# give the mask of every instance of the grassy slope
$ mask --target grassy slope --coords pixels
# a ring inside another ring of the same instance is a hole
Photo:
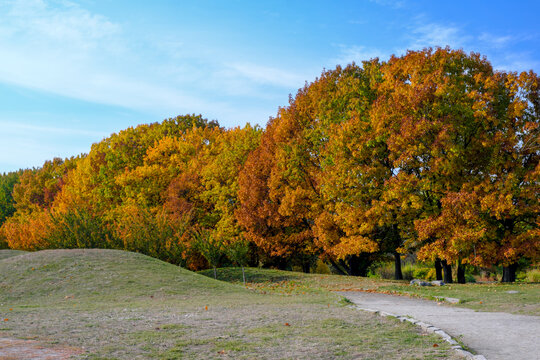
[[[25,251],[15,250],[0,250],[0,260],[11,257],[24,254],[26,253]]]
[[[407,281],[376,280],[367,278],[332,275],[307,274],[284,271],[247,268],[248,287],[264,292],[309,292],[329,290],[333,291],[362,290],[402,294],[432,299],[436,297],[446,297],[457,298],[461,300],[460,304],[455,305],[481,311],[499,311],[517,314],[540,315],[540,284],[528,284],[524,283],[508,284],[451,284],[440,287],[424,287],[410,286]],[[235,283],[241,279],[241,271],[236,268],[218,269],[218,279]],[[212,277],[214,273],[207,270],[200,273]],[[519,291],[514,294],[509,294],[508,291]]]
[[[0,322],[0,337],[33,338],[45,343],[75,346],[87,350],[80,358],[109,359],[245,358],[274,359],[289,358],[324,359],[329,358],[434,359],[455,357],[438,337],[420,334],[410,325],[357,311],[340,302],[339,297],[329,292],[290,284],[290,290],[284,291],[247,290],[240,286],[214,280],[139,254],[108,250],[56,250],[25,254],[0,260],[0,318],[9,320]]]

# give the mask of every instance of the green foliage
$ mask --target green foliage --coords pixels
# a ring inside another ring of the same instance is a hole
[[[217,236],[208,229],[200,228],[193,231],[193,237],[196,239],[193,243],[193,247],[203,255],[204,257],[213,268],[214,270],[214,277],[217,278],[216,269],[221,259],[225,252],[225,243],[221,237]]]
[[[22,170],[18,170],[20,171],[5,173],[0,176],[0,226],[4,223],[6,219],[12,216],[15,212],[14,202],[13,197],[13,187],[17,184],[22,173]],[[0,240],[0,247],[1,245],[1,238]]]
[[[517,281],[523,282],[536,283],[540,283],[540,269],[539,269],[533,268],[535,269],[529,269],[526,271],[524,271],[517,273],[516,278]]]
[[[235,265],[242,266],[246,266],[249,260],[248,255],[250,248],[249,243],[250,242],[243,238],[239,238],[234,240],[229,244],[225,247],[225,252],[227,256]]]
[[[162,212],[153,214],[146,208],[131,204],[127,204],[115,210],[115,236],[121,244],[119,245],[122,249],[135,252],[139,252],[178,265],[185,265],[183,258],[183,254],[186,249],[186,245],[182,240],[187,234],[188,228],[186,219],[172,219]]]
[[[51,215],[53,227],[46,240],[51,248],[62,248],[66,249],[77,248],[119,248],[119,244],[112,231],[109,230],[109,227],[102,217],[92,214],[88,210],[82,209],[78,209],[65,213]]]
[[[421,279],[426,280],[435,280],[435,269],[418,263],[408,263],[402,266],[403,280]],[[393,262],[384,262],[373,269],[371,273],[373,274],[375,278],[386,279],[394,279],[394,273],[395,271]]]
[[[3,249],[8,249],[9,247],[6,239],[1,230],[0,233],[0,250]]]

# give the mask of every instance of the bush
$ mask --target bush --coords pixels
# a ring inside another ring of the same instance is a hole
[[[536,283],[540,282],[540,270],[538,269],[534,269],[529,271],[526,273],[526,281],[529,282],[536,282]]]
[[[318,259],[316,265],[315,269],[314,269],[313,273],[320,274],[332,274],[332,273],[329,266],[320,259]]]
[[[427,267],[423,264],[419,263],[408,263],[403,265],[402,266],[402,274],[404,280],[420,279],[429,280],[435,280],[436,276],[435,269],[431,267]],[[375,278],[388,279],[394,279],[394,262],[386,262],[381,264],[372,271],[371,277]]]
[[[52,228],[46,238],[49,247],[65,249],[74,248],[111,248],[116,241],[112,233],[105,222],[101,217],[92,215],[90,212],[84,209],[78,209],[64,213],[51,215]]]
[[[6,239],[5,241],[5,237],[3,237],[1,229],[0,230],[0,250],[3,249],[7,249],[9,248]]]
[[[393,263],[382,263],[372,271],[373,276],[371,276],[375,278],[386,279],[393,279],[394,277],[394,268]]]

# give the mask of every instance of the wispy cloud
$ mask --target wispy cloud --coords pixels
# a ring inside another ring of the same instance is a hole
[[[355,62],[360,65],[362,61],[366,61],[375,58],[385,59],[389,57],[390,53],[382,50],[358,45],[351,45],[349,46],[342,44],[337,45],[339,51],[339,55],[330,61],[336,64],[345,65]]]
[[[10,3],[11,7],[2,9],[5,13],[0,40],[0,81],[88,101],[121,106],[147,109],[158,106],[169,108],[193,106],[198,108],[204,105],[200,100],[173,88],[155,83],[142,74],[135,71],[136,63],[131,57],[135,55],[129,48],[121,35],[121,26],[110,21],[102,16],[93,14],[69,2],[53,9],[41,0],[18,0]],[[11,36],[6,29],[10,29],[17,36]]]
[[[492,34],[484,32],[479,37],[478,35],[478,40],[486,44],[491,47],[497,48],[501,48],[506,46],[511,42],[516,40],[517,39],[513,36],[508,35],[504,36],[496,36]]]
[[[44,0],[15,0],[0,3],[0,82],[16,85],[91,102],[169,114],[200,112],[223,120],[220,115],[233,113],[231,102],[235,96],[257,97],[268,100],[268,87],[281,90],[301,87],[307,78],[299,74],[274,67],[243,62],[236,62],[230,58],[221,58],[215,50],[185,43],[181,37],[154,39],[134,36],[124,24],[117,23],[100,14],[95,14],[72,2],[64,1],[48,2]],[[140,48],[155,50],[141,53]]]
[[[496,69],[500,70],[509,71],[526,71],[534,69],[538,72],[540,65],[540,61],[532,57],[530,53],[526,52],[522,52],[514,53],[508,52],[498,57],[493,61],[493,65]]]
[[[410,49],[420,49],[426,47],[442,47],[449,46],[455,48],[460,48],[465,46],[472,38],[471,36],[465,34],[458,26],[433,23],[422,23],[419,20],[419,23],[412,27],[410,32],[411,42],[409,46]]]
[[[23,123],[6,121],[0,121],[0,127],[4,135],[17,136],[21,136],[28,135],[29,132],[43,134],[57,135],[62,136],[68,135],[77,136],[102,137],[108,135],[108,134],[104,132],[81,129],[77,129],[51,126],[40,126]]]
[[[63,158],[82,153],[87,153],[90,149],[90,144],[100,140],[108,134],[102,132],[61,127],[32,125],[23,123],[0,121],[0,126],[2,137],[2,141],[0,141],[0,168],[3,171],[10,171],[22,168],[27,168],[41,166],[45,160],[51,159],[55,157],[59,157]]]
[[[406,5],[406,2],[403,0],[369,0],[370,2],[375,3],[379,5],[393,8],[397,9],[402,8]]]
[[[307,79],[306,74],[300,74],[276,68],[262,66],[250,63],[235,63],[228,66],[238,75],[252,81],[262,84],[266,84],[289,88],[297,88],[302,86]]]

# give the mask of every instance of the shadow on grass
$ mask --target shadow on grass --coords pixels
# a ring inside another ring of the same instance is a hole
[[[251,283],[275,283],[287,281],[303,279],[305,275],[300,273],[285,271],[268,269],[250,268],[245,268],[246,282]],[[221,268],[217,269],[217,279],[222,281],[234,283],[242,283],[242,272],[241,268],[235,267],[230,267],[228,268]],[[198,272],[200,274],[212,278],[214,277],[213,270],[209,269]]]

